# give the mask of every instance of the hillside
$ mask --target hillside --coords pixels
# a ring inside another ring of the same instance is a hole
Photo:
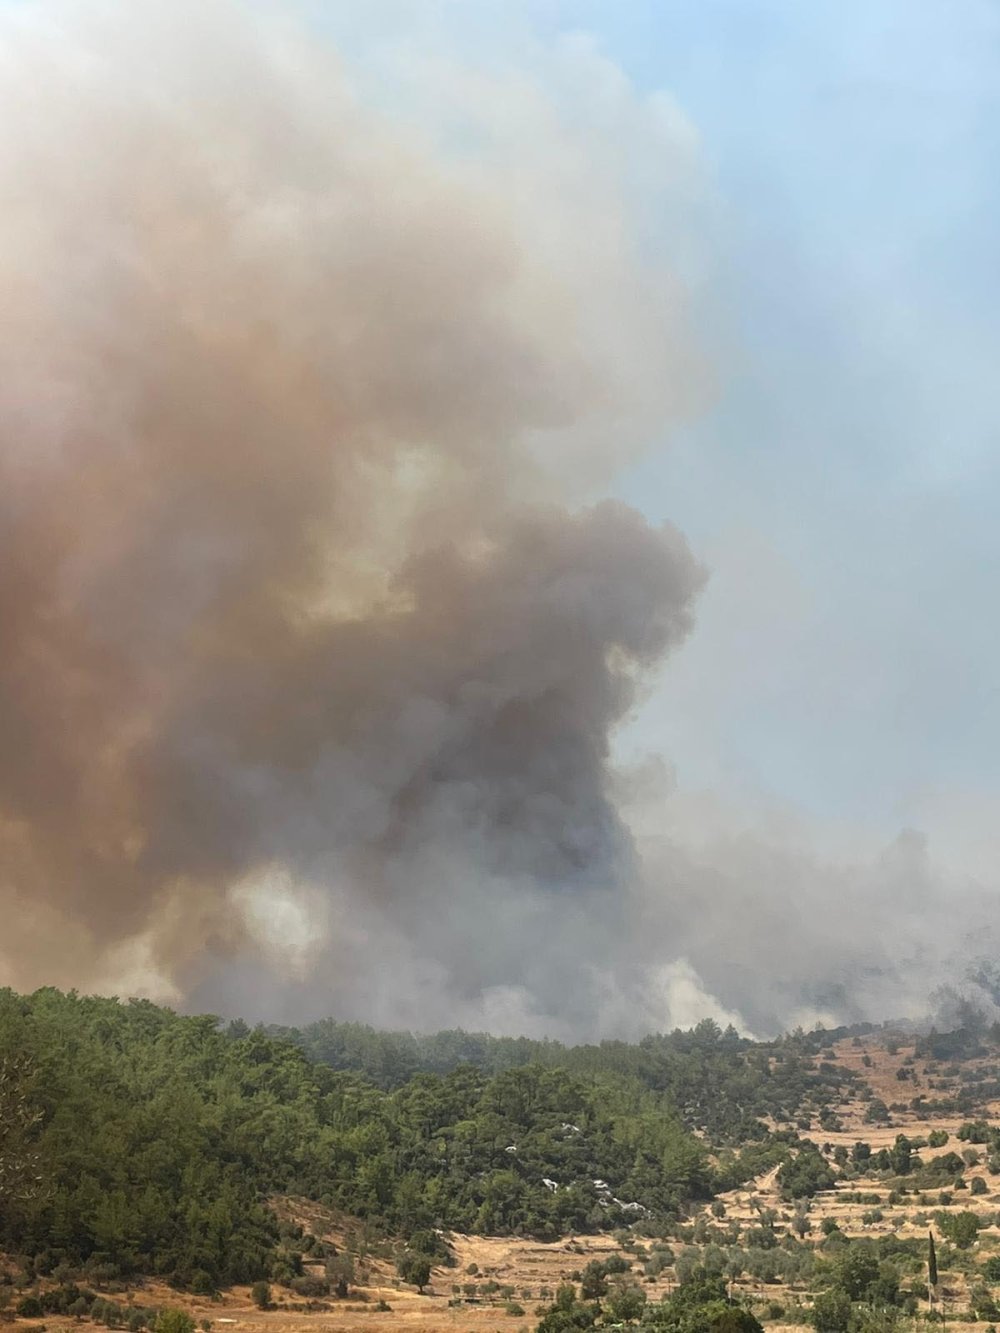
[[[888,1029],[794,1035],[756,1044],[709,1024],[643,1041],[573,1048],[452,1033],[424,1039],[325,1024],[326,1052],[309,1032],[271,1031],[176,1014],[145,1002],[119,1003],[44,990],[28,997],[0,992],[0,1238],[8,1284],[0,1287],[0,1307],[49,1324],[85,1314],[140,1326],[153,1306],[184,1307],[199,1319],[237,1321],[247,1332],[322,1316],[323,1327],[363,1327],[492,1328],[498,1315],[534,1320],[565,1282],[590,1293],[592,1318],[608,1320],[618,1290],[642,1293],[648,1322],[685,1321],[681,1293],[721,1280],[730,1298],[772,1323],[814,1321],[836,1333],[877,1308],[881,1321],[932,1315],[999,1317],[990,1288],[1000,1280],[1000,1044],[993,1030],[909,1036]],[[927,1232],[935,1234],[941,1281],[933,1303],[926,1288]],[[272,1284],[272,1309],[257,1308],[249,1290],[254,1282]],[[614,1272],[593,1274],[610,1257]]]

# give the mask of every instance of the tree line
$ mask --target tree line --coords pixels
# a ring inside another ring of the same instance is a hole
[[[205,1017],[183,1017],[148,1002],[87,998],[46,989],[27,997],[0,991],[0,1054],[9,1072],[7,1098],[24,1109],[14,1142],[0,1145],[0,1181],[7,1179],[0,1202],[0,1248],[21,1256],[34,1273],[82,1270],[93,1282],[148,1272],[197,1290],[294,1275],[296,1261],[266,1201],[274,1195],[296,1195],[344,1210],[401,1237],[434,1228],[555,1236],[673,1212],[712,1190],[706,1147],[684,1125],[670,1102],[624,1074],[585,1075],[535,1063],[494,1074],[464,1063],[445,1074],[418,1073],[389,1091],[365,1075],[318,1064],[290,1040]]]

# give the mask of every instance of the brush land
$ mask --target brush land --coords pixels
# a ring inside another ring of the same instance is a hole
[[[975,1020],[953,1032],[918,1035],[884,1027],[793,1034],[758,1044],[709,1023],[640,1041],[575,1047],[454,1032],[423,1038],[328,1022],[304,1029],[266,1029],[173,1013],[149,1003],[86,998],[45,990],[28,997],[0,991],[0,1317],[29,1329],[64,1330],[82,1323],[180,1333],[208,1324],[218,1333],[297,1333],[298,1329],[557,1330],[637,1324],[689,1333],[754,1333],[761,1325],[849,1333],[942,1321],[985,1328],[1000,1317],[1000,1033]],[[931,1235],[938,1283],[928,1288]]]

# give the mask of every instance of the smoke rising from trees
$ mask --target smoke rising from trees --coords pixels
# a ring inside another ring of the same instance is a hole
[[[713,1016],[761,1033],[792,1023],[914,1012],[953,966],[991,901],[987,890],[934,871],[918,838],[879,854],[836,853],[732,819],[709,831],[677,794],[615,769],[611,742],[662,661],[689,633],[704,572],[680,535],[603,496],[619,467],[707,401],[707,374],[689,331],[682,283],[657,260],[675,238],[679,269],[691,269],[686,212],[698,190],[697,137],[666,97],[642,97],[582,38],[561,43],[542,83],[524,74],[415,64],[412,115],[363,84],[336,53],[280,15],[223,0],[21,5],[0,16],[0,627],[0,982],[26,988],[53,982],[289,1021],[331,1013],[396,1026],[469,1026],[569,1037],[638,1032]]]
[[[560,1013],[574,990],[586,1022],[599,1001],[578,970],[598,944],[612,972],[628,938],[622,903],[635,871],[632,847],[609,791],[608,738],[646,673],[686,635],[702,572],[679,535],[596,495],[608,468],[686,409],[696,377],[672,280],[643,259],[611,133],[577,132],[531,89],[506,108],[451,87],[481,145],[472,162],[359,102],[338,59],[283,22],[222,1],[33,7],[4,16],[0,185],[4,302],[0,477],[0,732],[0,876],[5,910],[4,973],[16,984],[112,985],[218,1002],[291,978],[325,1005],[442,1017],[480,996]],[[607,88],[609,119],[626,114],[680,164],[686,151],[661,109]]]

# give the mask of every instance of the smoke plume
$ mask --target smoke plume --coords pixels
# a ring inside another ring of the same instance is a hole
[[[648,183],[627,177],[618,139],[622,123],[675,181],[687,172],[690,144],[673,111],[638,99],[585,44],[563,50],[564,71],[587,84],[589,123],[576,124],[529,85],[442,79],[452,142],[365,103],[335,55],[283,20],[225,0],[137,0],[134,4],[34,5],[4,13],[0,35],[0,627],[0,884],[2,981],[109,987],[276,1016],[331,1012],[426,1026],[470,1018],[499,1027],[593,1030],[631,985],[637,870],[633,842],[615,806],[608,740],[649,673],[686,634],[702,573],[681,537],[598,495],[609,471],[691,407],[699,392],[676,284],[649,261],[634,205]]]

